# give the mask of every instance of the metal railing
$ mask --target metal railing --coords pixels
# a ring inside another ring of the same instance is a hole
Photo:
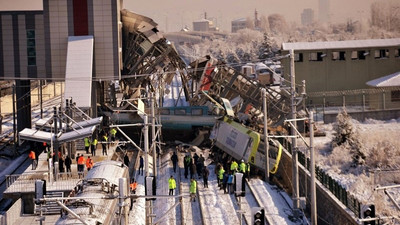
[[[52,174],[52,179],[50,179],[48,171],[39,171],[34,173],[30,173],[7,175],[6,178],[6,184],[7,192],[31,192],[35,190],[35,180],[45,180],[47,183],[47,190],[51,191],[62,190],[71,190],[75,187],[78,182],[86,176],[87,172],[81,173],[74,172],[70,173],[59,173],[56,175]]]
[[[320,182],[323,185],[341,202],[348,208],[357,216],[359,217],[360,212],[361,202],[352,194],[345,189],[340,183],[330,176],[322,169],[316,165],[315,169],[315,173],[316,177]],[[310,160],[304,153],[299,151],[298,154],[298,160],[300,164],[304,166],[304,168],[310,172]],[[281,143],[291,154],[292,152],[291,143],[283,139]]]

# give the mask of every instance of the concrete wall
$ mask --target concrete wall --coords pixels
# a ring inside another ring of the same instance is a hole
[[[316,187],[318,223],[320,225],[327,224],[343,224],[350,225],[352,224],[357,225],[357,223],[353,213],[346,207],[317,180]],[[292,187],[292,161],[291,157],[286,150],[282,155],[281,162],[274,180],[277,180],[291,195]],[[310,175],[306,172],[302,166],[299,166],[299,174],[300,180],[299,184],[300,190],[300,197],[305,196],[306,190],[310,190]],[[307,199],[312,198],[308,193]],[[307,202],[307,206],[309,209],[309,202]]]
[[[22,202],[21,199],[18,199],[5,214],[0,216],[0,224],[3,225],[10,225],[15,224],[18,219],[20,218],[21,212],[21,206]]]

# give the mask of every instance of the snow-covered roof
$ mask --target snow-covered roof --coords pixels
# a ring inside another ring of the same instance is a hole
[[[357,40],[337,41],[315,42],[302,42],[286,43],[282,43],[282,50],[287,50],[291,49],[296,50],[306,50],[329,49],[335,49],[358,48],[362,48],[381,47],[396,46],[400,46],[400,38],[395,38],[393,39],[379,39]]]
[[[373,87],[391,87],[400,86],[400,71],[397,72],[383,77],[382,77],[369,81],[366,84]]]

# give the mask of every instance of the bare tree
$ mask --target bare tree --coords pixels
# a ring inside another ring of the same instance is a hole
[[[268,16],[268,19],[269,25],[271,32],[272,32],[276,34],[282,33],[286,33],[287,29],[287,24],[285,19],[283,15],[279,14],[272,14]]]

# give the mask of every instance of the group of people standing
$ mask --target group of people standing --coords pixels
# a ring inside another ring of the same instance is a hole
[[[192,158],[191,153],[187,153],[184,158],[184,174],[186,179],[190,176],[190,183],[189,192],[191,197],[191,201],[196,201],[197,183],[196,179],[203,178],[203,182],[204,188],[208,188],[208,182],[209,170],[205,164],[205,159],[202,154],[198,155],[195,152]],[[174,190],[176,187],[176,182],[173,176],[171,176],[168,181],[169,185],[169,195],[173,195]],[[173,166],[173,170],[176,174],[176,170],[178,161],[178,157],[176,153],[177,152],[173,152],[171,159]],[[178,146],[177,149],[178,151]]]
[[[107,131],[103,130],[100,132],[102,149],[102,155],[108,155],[107,152],[107,150],[109,146],[109,140],[110,138],[113,143],[114,141],[115,143],[117,130],[115,128],[111,128],[110,131],[110,136]],[[89,154],[89,148],[92,156],[96,156],[96,151],[98,142],[97,137],[97,135],[93,135],[95,136],[91,139],[88,138],[90,137],[85,137],[84,140],[84,142],[86,154]]]
[[[249,178],[250,170],[250,165],[249,163],[245,163],[242,159],[239,165],[235,160],[231,160],[231,161],[227,163],[225,167],[220,163],[218,163],[216,167],[215,172],[218,178],[218,185],[220,188],[220,190],[224,190],[224,193],[233,194],[235,190],[234,189],[234,185],[235,173],[243,173],[244,178]]]

